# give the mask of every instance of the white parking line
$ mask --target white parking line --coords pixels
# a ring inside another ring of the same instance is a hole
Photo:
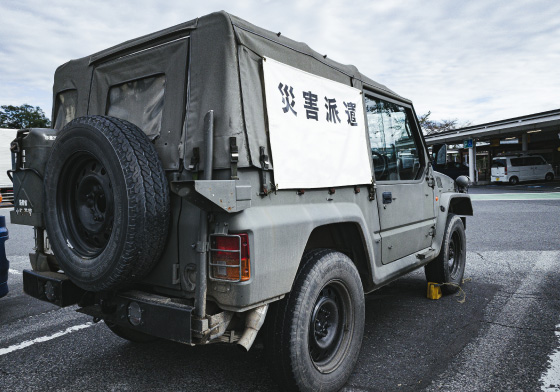
[[[555,333],[557,337],[559,345],[559,348],[554,351],[549,357],[549,367],[546,372],[542,374],[540,381],[544,384],[541,386],[541,390],[547,392],[560,391],[560,332],[556,331]],[[560,325],[557,325],[557,329],[560,329]]]
[[[6,348],[0,349],[0,356],[19,350],[26,348],[35,344],[45,342],[62,336],[67,334],[91,327],[95,323],[89,322],[87,323],[70,327],[63,331],[60,331],[52,335],[40,337],[32,340],[24,341],[15,345],[10,346]]]
[[[21,275],[22,273],[19,271],[14,269],[10,269],[7,271],[11,274],[17,275]]]

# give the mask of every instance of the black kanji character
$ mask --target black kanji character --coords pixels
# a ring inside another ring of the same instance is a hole
[[[317,105],[318,98],[316,94],[314,94],[310,91],[306,92],[303,92],[303,96],[305,101],[304,106],[305,110],[306,108],[306,113],[307,119],[313,119],[317,121],[318,121],[318,111],[319,109]]]
[[[326,121],[336,123],[338,119],[340,123],[341,121],[338,115],[339,111],[338,113],[336,102],[336,99],[328,99],[326,96],[325,99],[326,102],[325,107],[327,110]]]
[[[347,114],[348,118],[347,123],[351,126],[357,126],[356,115],[355,111],[356,109],[356,104],[352,102],[343,102],[345,106],[348,109],[344,112]]]
[[[297,116],[297,113],[293,108],[295,104],[295,97],[293,93],[293,87],[280,83],[278,87],[278,88],[282,95],[282,103],[285,105],[282,110],[285,114],[289,111],[287,110],[291,110],[294,115]],[[291,103],[290,100],[290,95],[291,97]]]

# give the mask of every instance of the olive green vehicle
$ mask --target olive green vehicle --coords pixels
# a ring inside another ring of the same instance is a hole
[[[250,24],[222,11],[60,65],[54,76],[52,129],[21,129],[12,144],[15,205],[11,222],[36,227],[36,245],[30,256],[32,269],[24,272],[24,289],[29,295],[63,306],[78,304],[79,311],[104,321],[115,334],[135,342],[161,338],[196,345],[218,342],[235,343],[249,351],[260,329],[274,377],[284,389],[334,391],[344,386],[358,358],[364,329],[364,295],[424,265],[428,281],[441,283],[444,293],[457,290],[463,278],[466,256],[465,217],[473,214],[464,176],[456,181],[434,172],[411,102],[361,74],[355,67],[338,63],[300,43]]]

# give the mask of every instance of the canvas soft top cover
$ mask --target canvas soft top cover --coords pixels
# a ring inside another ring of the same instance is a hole
[[[262,63],[263,57],[269,57],[301,70],[360,89],[366,88],[403,102],[410,102],[363,75],[353,65],[344,65],[324,57],[304,43],[298,42],[251,24],[239,18],[222,11],[205,16],[149,35],[128,41],[87,57],[71,61],[59,67],[55,74],[53,102],[62,91],[77,90],[75,116],[107,114],[107,108],[96,106],[91,91],[92,80],[95,76],[96,69],[129,57],[136,58],[144,51],[184,40],[187,47],[186,52],[185,70],[171,70],[185,73],[185,88],[165,91],[165,102],[179,102],[181,109],[171,114],[179,121],[170,121],[154,139],[159,155],[166,170],[178,170],[181,160],[186,168],[192,159],[194,148],[203,148],[203,120],[207,111],[214,110],[215,117],[214,164],[215,169],[230,167],[230,138],[235,136],[239,151],[239,167],[260,166],[260,156],[261,146],[269,156],[270,148],[267,132]],[[148,69],[162,59],[144,56],[139,66]],[[61,123],[56,119],[57,107],[53,104],[53,124]]]

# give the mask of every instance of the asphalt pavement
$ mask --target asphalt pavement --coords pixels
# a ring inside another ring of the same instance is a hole
[[[426,299],[426,281],[422,270],[415,271],[366,297],[366,322],[364,339],[358,364],[344,390],[353,391],[560,391],[560,239],[560,199],[490,200],[479,197],[490,194],[535,194],[531,188],[485,186],[471,188],[475,216],[467,219],[467,263],[463,293],[444,297],[436,301]],[[163,341],[146,344],[132,344],[113,335],[102,322],[94,324],[90,317],[75,312],[73,307],[61,309],[22,294],[21,271],[29,267],[28,254],[32,249],[33,233],[31,228],[9,224],[10,238],[6,245],[11,266],[9,295],[0,300],[0,390],[95,390],[276,391],[277,387],[270,378],[264,358],[263,345],[259,342],[246,354],[234,346],[222,344],[194,347]],[[560,190],[543,183],[547,188],[539,193],[556,193]],[[8,210],[3,209],[0,214],[8,215]]]

